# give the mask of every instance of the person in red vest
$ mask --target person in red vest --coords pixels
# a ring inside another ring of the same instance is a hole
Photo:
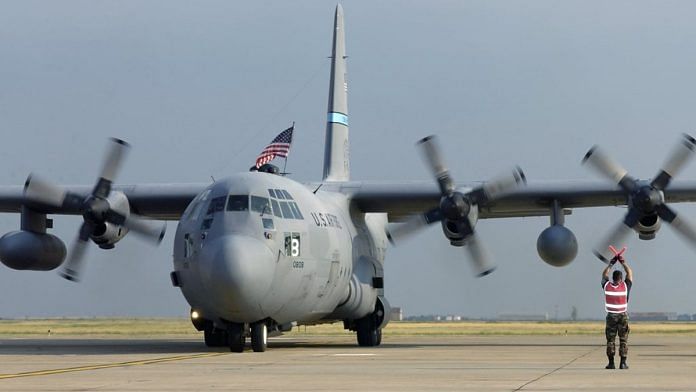
[[[619,351],[621,369],[629,369],[626,360],[628,348],[627,343],[629,331],[627,308],[629,296],[633,281],[633,273],[620,252],[615,256],[604,270],[602,274],[602,286],[605,296],[605,306],[607,313],[605,334],[606,332],[607,346],[606,352],[609,361],[605,369],[615,369],[614,358],[616,349],[615,346],[615,339],[618,332],[620,344]],[[625,273],[625,279],[623,279],[622,272],[618,270],[614,270],[610,281],[609,274],[617,261],[621,264]]]

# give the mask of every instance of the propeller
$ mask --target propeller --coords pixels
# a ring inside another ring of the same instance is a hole
[[[158,245],[164,237],[166,224],[158,225],[132,213],[124,213],[114,210],[111,206],[108,199],[111,192],[112,184],[130,146],[123,140],[111,138],[99,177],[91,193],[86,197],[82,195],[70,192],[61,186],[41,178],[33,174],[28,177],[24,189],[24,198],[30,201],[58,208],[62,211],[80,213],[83,218],[83,222],[79,229],[77,238],[72,244],[67,261],[60,275],[68,280],[79,281],[84,257],[90,237],[99,226],[108,223],[124,227],[146,239]]]
[[[598,146],[592,146],[581,162],[591,168],[604,177],[616,183],[623,190],[627,197],[628,210],[624,217],[609,233],[604,241],[594,250],[594,254],[605,263],[609,261],[611,257],[610,246],[617,246],[626,239],[632,230],[644,219],[652,217],[658,217],[666,222],[689,243],[696,246],[696,229],[679,215],[665,203],[663,191],[667,189],[674,176],[683,169],[692,157],[696,143],[696,139],[687,134],[683,134],[678,144],[672,151],[656,176],[651,182],[638,180],[629,175],[627,171],[606,152]]]
[[[413,215],[400,224],[391,226],[387,232],[388,239],[393,243],[397,243],[411,236],[430,224],[441,220],[443,224],[443,230],[453,246],[463,246],[469,254],[475,274],[480,277],[490,274],[495,268],[492,258],[475,233],[474,226],[469,217],[471,211],[489,203],[512,189],[526,182],[524,174],[518,166],[510,172],[494,178],[480,186],[465,193],[456,190],[455,183],[446,166],[436,136],[429,136],[418,141],[417,145],[421,151],[425,162],[438,183],[441,195],[440,201],[438,206],[421,214]],[[448,233],[456,235],[456,238],[451,237]]]

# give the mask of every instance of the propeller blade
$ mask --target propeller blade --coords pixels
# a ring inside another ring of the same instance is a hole
[[[113,182],[126,154],[131,146],[128,143],[120,139],[114,138],[110,138],[110,144],[108,148],[107,154],[104,160],[101,172],[100,173],[100,177],[108,181]]]
[[[613,253],[610,247],[615,247],[622,246],[631,232],[633,227],[637,224],[641,214],[636,209],[629,209],[623,220],[616,225],[610,232],[605,241],[602,242],[593,252],[602,262],[607,263],[612,259]]]
[[[696,246],[696,229],[687,221],[683,219],[673,210],[663,203],[656,208],[659,217],[670,224],[672,228],[693,246]]]
[[[505,173],[493,178],[484,184],[483,188],[488,195],[489,199],[495,198],[501,194],[513,189],[518,186],[526,183],[526,176],[520,167],[516,166],[512,171]]]
[[[30,174],[25,183],[24,190],[24,197],[29,200],[57,207],[62,206],[66,197],[66,193],[65,189],[34,174]]]
[[[482,277],[493,272],[496,267],[490,254],[479,240],[470,221],[467,219],[463,219],[463,220],[456,222],[459,232],[464,236],[464,242],[460,246],[464,246],[470,255],[470,260],[476,277]]]
[[[598,146],[595,145],[588,151],[582,161],[583,164],[587,164],[600,174],[616,183],[628,192],[636,186],[636,182],[633,178],[629,176],[627,170],[625,169]]]
[[[474,232],[466,241],[464,248],[469,252],[472,264],[476,277],[482,277],[488,275],[494,271],[496,267],[489,253],[479,240],[477,235]]]
[[[105,215],[105,220],[118,226],[122,226],[139,235],[143,238],[158,245],[164,237],[166,230],[166,223],[162,222],[159,224],[155,221],[144,218],[134,214],[130,214],[128,217],[110,208]]]
[[[78,238],[73,243],[69,253],[68,260],[60,274],[64,278],[71,281],[79,282],[83,263],[84,255],[87,248],[90,235],[93,231],[92,225],[84,221],[79,230]]]
[[[93,187],[92,195],[100,198],[107,198],[109,195],[111,190],[111,186],[122,163],[131,145],[120,139],[114,138],[109,138],[110,142],[107,153],[104,160],[100,175],[94,188]]]
[[[667,160],[658,174],[652,181],[651,185],[657,189],[662,190],[666,188],[672,179],[690,160],[693,156],[694,149],[696,146],[696,139],[687,134],[683,134],[682,138],[676,147],[672,151]]]
[[[499,175],[486,182],[481,186],[471,191],[468,195],[474,204],[484,204],[499,197],[505,193],[522,185],[526,184],[526,176],[520,167],[516,166],[513,170]]]
[[[390,225],[386,233],[388,240],[393,244],[397,244],[423,229],[430,224],[442,220],[441,211],[437,207],[425,213],[414,215],[410,217],[402,223]]]
[[[454,190],[454,183],[444,163],[443,155],[442,154],[435,135],[431,135],[424,138],[417,142],[417,146],[420,147],[422,154],[432,173],[436,178],[442,194],[447,195],[451,194]]]

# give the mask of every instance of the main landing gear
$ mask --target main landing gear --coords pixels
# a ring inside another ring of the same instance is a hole
[[[381,327],[385,316],[385,312],[382,303],[378,301],[373,312],[359,319],[354,320],[352,329],[356,331],[357,339],[359,346],[368,347],[380,346],[382,338],[382,331]]]
[[[376,319],[372,314],[371,314],[355,321],[355,329],[359,346],[368,347],[373,347],[381,344],[382,335],[382,331],[379,324]]]

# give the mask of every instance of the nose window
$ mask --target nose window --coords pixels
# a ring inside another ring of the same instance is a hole
[[[262,219],[264,229],[270,230],[274,230],[274,226],[273,219],[265,218]]]

